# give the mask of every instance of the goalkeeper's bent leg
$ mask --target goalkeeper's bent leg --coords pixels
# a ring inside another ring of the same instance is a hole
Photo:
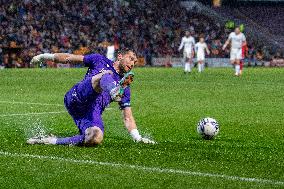
[[[78,145],[83,143],[84,141],[85,136],[83,135],[76,135],[72,137],[61,138],[57,138],[56,143],[56,145]]]
[[[90,127],[85,130],[85,134],[80,135],[76,135],[72,137],[61,138],[57,138],[56,143],[56,145],[77,145],[84,144],[88,146],[91,146],[96,145],[101,143],[103,139],[103,133],[101,129],[99,127],[95,126],[94,127]]]

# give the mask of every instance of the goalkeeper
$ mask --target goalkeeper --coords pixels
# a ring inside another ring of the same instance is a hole
[[[137,57],[133,51],[128,49],[122,49],[117,54],[117,60],[114,62],[99,54],[81,55],[76,55],[64,53],[46,54],[41,54],[34,57],[30,63],[38,63],[47,60],[51,60],[57,63],[77,63],[75,62],[83,63],[88,69],[84,79],[73,86],[66,94],[64,100],[65,107],[73,119],[79,130],[79,134],[71,137],[59,138],[52,136],[30,138],[27,141],[28,144],[42,144],[65,145],[78,145],[93,146],[102,143],[104,134],[104,127],[102,119],[102,114],[104,110],[112,101],[117,101],[123,113],[123,118],[124,124],[134,141],[138,142],[155,144],[155,142],[147,138],[142,137],[139,133],[132,112],[130,104],[130,98],[131,94],[130,89],[130,84],[133,80],[134,75],[131,71],[137,61]]]

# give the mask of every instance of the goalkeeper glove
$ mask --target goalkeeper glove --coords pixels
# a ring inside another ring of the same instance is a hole
[[[139,142],[147,144],[156,144],[156,143],[155,141],[145,137],[142,137],[139,133],[137,129],[132,129],[130,132],[130,134],[135,142]]]

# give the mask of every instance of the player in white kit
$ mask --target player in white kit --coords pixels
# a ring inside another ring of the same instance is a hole
[[[198,72],[202,72],[204,70],[205,54],[205,49],[207,53],[209,56],[210,52],[207,45],[204,40],[204,37],[200,37],[199,42],[195,44],[195,48],[196,56],[198,63]]]
[[[183,60],[185,64],[185,67],[184,72],[187,73],[191,72],[191,66],[193,61],[192,60],[194,56],[194,49],[195,41],[193,37],[191,35],[189,31],[187,31],[186,30],[185,35],[182,39],[181,43],[178,50],[181,51],[183,48]]]
[[[228,38],[228,39],[223,46],[223,48],[221,49],[225,50],[225,49],[230,42],[231,42],[230,60],[231,64],[235,65],[235,75],[238,76],[240,75],[240,61],[242,58],[242,47],[245,43],[246,45],[246,39],[245,35],[241,32],[239,27],[236,27],[234,32],[231,32]]]

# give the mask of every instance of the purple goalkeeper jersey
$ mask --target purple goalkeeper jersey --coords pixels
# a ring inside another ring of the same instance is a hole
[[[112,101],[110,94],[107,92],[103,91],[100,93],[98,93],[93,90],[91,81],[92,77],[106,70],[110,70],[114,73],[112,76],[117,85],[123,76],[117,73],[113,66],[113,62],[105,57],[101,55],[97,54],[91,54],[89,55],[85,55],[83,60],[84,64],[88,69],[84,79],[76,84],[66,93],[65,98],[65,103],[68,110],[70,114],[74,117],[85,117],[87,112],[92,112],[92,114],[101,115],[104,110]],[[130,106],[130,87],[127,87],[124,92],[121,102],[119,102],[120,108],[123,109]]]

